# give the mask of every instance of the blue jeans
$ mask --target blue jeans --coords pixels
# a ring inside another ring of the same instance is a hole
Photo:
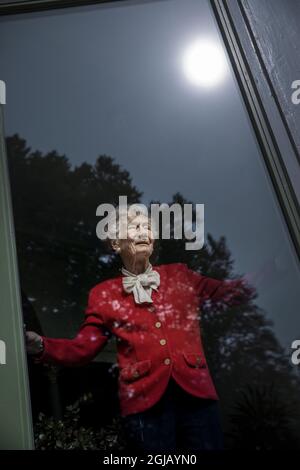
[[[122,418],[123,426],[128,443],[128,450],[135,452],[160,453],[171,453],[177,452],[194,453],[203,450],[219,450],[223,449],[223,434],[221,428],[219,406],[218,401],[199,398],[191,395],[186,392],[171,378],[165,393],[155,405],[145,411],[129,415]]]

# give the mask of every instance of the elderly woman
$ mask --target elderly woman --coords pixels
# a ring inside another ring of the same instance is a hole
[[[209,372],[202,344],[199,323],[200,308],[204,301],[225,303],[229,305],[237,304],[251,294],[252,290],[241,280],[222,281],[206,277],[189,269],[184,263],[152,266],[149,259],[153,251],[154,239],[148,218],[144,214],[135,214],[130,217],[128,213],[127,237],[111,239],[111,246],[121,256],[123,267],[118,277],[97,284],[90,292],[84,320],[75,338],[71,339],[56,339],[40,336],[33,332],[27,332],[27,351],[35,356],[35,361],[70,366],[84,365],[96,356],[112,334],[116,336],[119,371],[119,396],[122,421],[129,445],[134,451],[157,452],[185,451],[194,452],[205,449],[222,449],[222,434],[219,415],[218,397]]]

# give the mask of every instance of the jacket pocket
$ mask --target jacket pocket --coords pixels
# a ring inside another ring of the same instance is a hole
[[[131,382],[136,380],[144,376],[149,372],[151,365],[151,361],[152,360],[148,359],[146,360],[140,361],[121,369],[120,373],[120,377],[123,381],[127,382]]]
[[[189,353],[183,352],[183,355],[186,362],[190,367],[199,368],[206,368],[206,362],[203,356],[203,355],[196,353]]]

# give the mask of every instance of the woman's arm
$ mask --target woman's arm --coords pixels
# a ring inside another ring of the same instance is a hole
[[[66,366],[81,366],[86,364],[92,360],[100,351],[104,346],[111,335],[110,331],[106,328],[104,319],[102,315],[99,311],[99,304],[96,300],[92,290],[89,296],[89,302],[85,314],[85,319],[78,332],[75,338],[71,339],[59,339],[42,336],[37,335],[32,332],[27,332],[26,336],[27,342],[27,349],[29,354],[33,354],[34,362],[39,363],[48,363]],[[41,337],[42,343],[38,342]]]
[[[246,279],[242,278],[231,280],[227,279],[223,280],[219,280],[202,275],[188,268],[187,269],[187,273],[189,281],[194,287],[202,302],[209,302],[214,305],[218,304],[221,307],[238,305],[248,301],[255,295],[255,289],[249,285]]]

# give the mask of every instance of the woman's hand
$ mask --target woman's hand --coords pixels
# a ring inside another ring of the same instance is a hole
[[[25,332],[26,345],[26,349],[29,355],[30,354],[38,354],[42,352],[43,350],[43,341],[42,337],[38,334],[32,331]]]

